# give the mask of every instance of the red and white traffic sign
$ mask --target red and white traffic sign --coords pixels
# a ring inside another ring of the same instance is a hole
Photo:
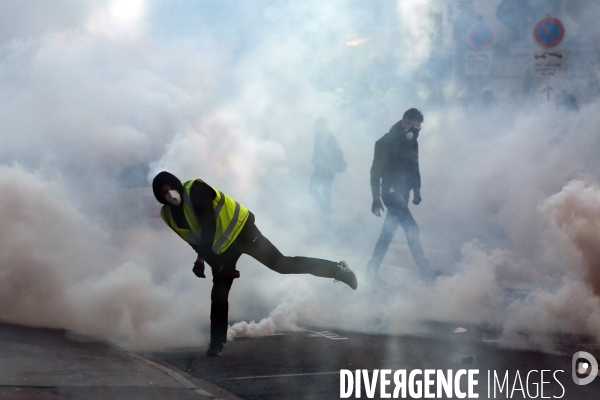
[[[493,33],[490,27],[483,23],[478,23],[470,28],[467,36],[470,44],[475,50],[482,50],[488,47],[492,44],[493,40]]]
[[[551,48],[557,46],[563,39],[565,32],[564,26],[559,19],[552,17],[545,17],[536,24],[534,28],[533,34],[536,41],[539,45],[545,48]]]

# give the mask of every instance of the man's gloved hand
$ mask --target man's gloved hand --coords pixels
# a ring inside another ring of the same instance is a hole
[[[373,200],[372,207],[372,213],[377,216],[381,216],[381,212],[384,211],[385,211],[381,200],[380,198],[376,198]]]
[[[240,273],[236,270],[231,268],[227,268],[222,265],[217,268],[218,273],[225,277],[232,279],[238,278],[240,277]]]
[[[200,278],[206,278],[204,271],[205,271],[205,265],[203,260],[196,260],[196,262],[194,264],[193,270],[192,270],[195,275]]]
[[[419,190],[414,190],[413,200],[413,204],[418,205],[422,200]]]

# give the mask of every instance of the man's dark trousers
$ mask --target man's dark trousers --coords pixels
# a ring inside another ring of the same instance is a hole
[[[404,196],[394,199],[397,201],[390,201],[384,197],[384,203],[388,205],[385,219],[381,233],[375,247],[372,258],[369,262],[367,268],[367,273],[377,273],[384,257],[395,234],[399,226],[401,225],[406,235],[408,245],[412,255],[418,267],[420,275],[426,278],[431,272],[431,266],[425,257],[423,249],[420,242],[419,232],[419,228],[408,207],[408,202],[403,199],[408,199],[409,193],[407,190]]]

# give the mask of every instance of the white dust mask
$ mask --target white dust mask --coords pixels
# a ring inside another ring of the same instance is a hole
[[[171,205],[175,206],[179,206],[181,203],[181,197],[178,191],[173,189],[169,190],[165,196],[165,200]]]

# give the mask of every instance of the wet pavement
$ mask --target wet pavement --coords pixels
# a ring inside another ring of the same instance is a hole
[[[430,323],[417,335],[379,335],[309,328],[280,335],[236,340],[227,344],[221,357],[209,358],[204,355],[205,348],[187,348],[151,353],[132,353],[100,340],[59,330],[0,324],[0,399],[64,400],[75,399],[238,399],[338,399],[344,390],[349,398],[381,398],[381,373],[390,370],[385,376],[390,382],[384,389],[384,394],[403,396],[401,385],[397,387],[393,377],[395,372],[400,382],[405,371],[405,398],[420,398],[431,392],[430,398],[459,398],[462,393],[468,395],[468,377],[471,370],[473,390],[481,398],[539,398],[600,399],[600,378],[585,386],[577,386],[571,377],[572,357],[577,351],[586,351],[600,361],[600,348],[592,340],[565,336],[551,338],[557,347],[552,354],[542,352],[510,349],[511,343],[501,342],[493,331],[478,327],[452,324]],[[437,378],[447,379],[450,373],[458,386],[437,395]],[[361,370],[361,393],[348,389],[349,374],[355,382],[357,369]],[[375,374],[379,378],[370,397],[369,387]],[[431,385],[425,387],[425,370],[430,370]],[[341,389],[341,370],[348,370]],[[412,372],[414,378],[412,387],[409,378]]]

